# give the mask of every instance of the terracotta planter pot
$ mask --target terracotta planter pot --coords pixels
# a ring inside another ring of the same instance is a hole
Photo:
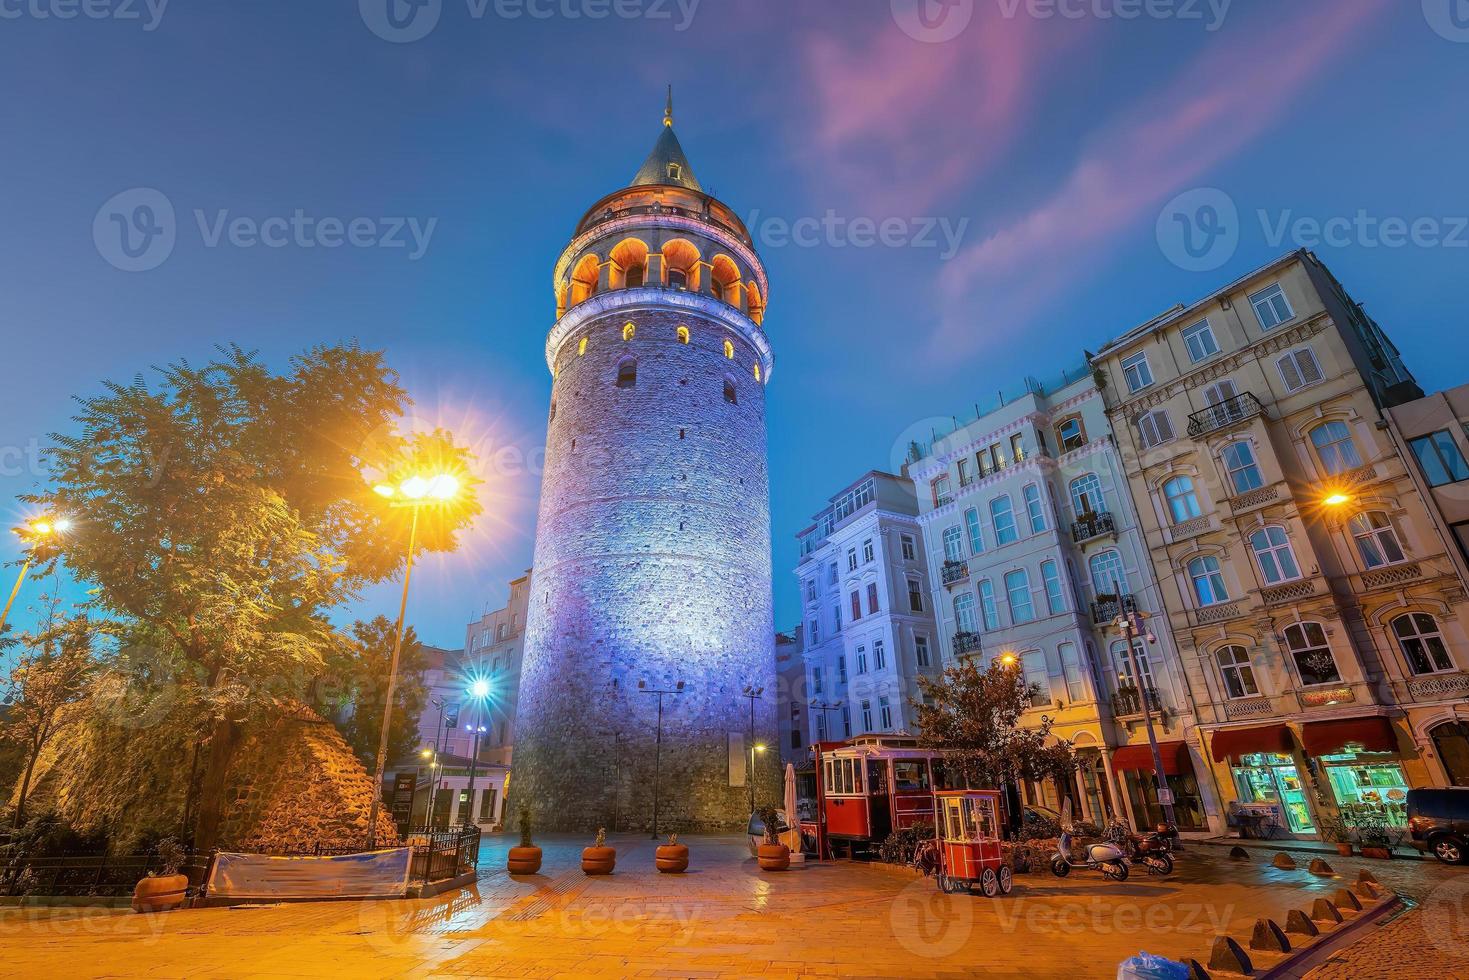
[[[542,858],[542,851],[540,847],[534,846],[527,847],[517,846],[509,850],[507,862],[507,870],[510,875],[528,875],[537,874],[541,868]]]
[[[1389,848],[1363,845],[1362,850],[1362,855],[1367,858],[1383,860],[1391,859],[1392,853]]]
[[[615,865],[616,852],[614,848],[605,846],[601,847],[592,846],[584,849],[582,853],[582,871],[588,875],[607,875],[613,872]]]
[[[1349,842],[1339,842],[1335,845],[1340,856],[1349,857],[1354,854],[1354,845]]]
[[[789,869],[790,863],[790,850],[785,844],[766,844],[762,843],[758,846],[757,857],[760,869],[767,871],[784,871]]]
[[[658,871],[664,873],[681,873],[687,870],[689,862],[689,850],[686,845],[678,844],[666,844],[657,847],[655,854],[655,864]]]
[[[142,878],[135,886],[131,905],[134,912],[152,912],[173,910],[182,906],[185,900],[189,881],[187,876],[183,874]]]

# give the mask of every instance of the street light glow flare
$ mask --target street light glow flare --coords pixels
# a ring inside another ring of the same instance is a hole
[[[1338,492],[1330,495],[1324,498],[1323,502],[1326,506],[1335,507],[1345,505],[1351,501],[1351,496],[1344,493]]]
[[[432,478],[429,483],[428,494],[437,500],[446,501],[454,498],[458,494],[460,487],[459,481],[453,476],[446,474],[442,474]]]
[[[489,696],[491,688],[489,681],[482,678],[478,678],[471,683],[468,693],[474,698],[482,700]]]
[[[55,532],[61,533],[65,533],[70,530],[72,524],[69,519],[63,518],[53,522],[52,526]]]
[[[38,536],[47,536],[53,533],[54,527],[50,522],[44,521],[36,521],[31,524],[30,528],[33,533]]]
[[[430,489],[430,480],[415,476],[406,480],[401,484],[400,489],[403,495],[411,500],[420,500],[429,495]]]
[[[397,492],[395,488],[387,484],[379,484],[373,487],[373,492],[384,498],[392,498]]]
[[[1012,652],[1005,652],[999,658],[1001,663],[1005,666],[1013,666],[1017,663],[1018,657]]]

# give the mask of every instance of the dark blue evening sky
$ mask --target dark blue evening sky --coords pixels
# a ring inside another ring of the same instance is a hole
[[[1117,2],[1063,3],[1076,19],[1018,0],[964,0],[928,8],[972,20],[951,40],[919,27],[910,0],[500,0],[439,0],[437,25],[418,41],[392,43],[383,0],[175,0],[165,6],[95,0],[108,17],[59,19],[64,0],[0,0],[0,307],[6,394],[0,425],[0,493],[12,522],[24,516],[14,497],[39,483],[30,448],[69,424],[70,398],[176,358],[204,359],[216,343],[238,342],[278,365],[309,344],[352,339],[387,350],[427,420],[447,423],[492,458],[486,516],[459,555],[430,558],[416,584],[410,615],[428,641],[457,647],[466,622],[530,563],[539,483],[530,460],[543,442],[549,386],[542,345],[554,315],[551,267],[583,210],[630,178],[658,135],[665,83],[674,83],[678,132],[702,183],[752,221],[773,284],[766,326],[776,349],[769,413],[777,625],[796,617],[794,535],[824,500],[869,467],[889,467],[905,432],[1078,361],[1082,351],[1180,301],[1196,298],[1296,244],[1312,245],[1393,336],[1428,390],[1469,381],[1463,294],[1469,255],[1464,93],[1469,90],[1469,31],[1448,16],[1452,0],[1240,0],[1197,4],[1204,18],[1119,19]],[[367,239],[410,217],[432,231],[420,256],[405,230],[405,248],[209,242],[218,218],[289,219],[299,209],[311,221],[369,219]],[[175,212],[173,249],[156,268],[131,272],[103,203],[140,187],[158,191]],[[1199,204],[1227,201],[1217,241],[1197,224],[1190,257],[1170,213],[1204,221]],[[373,590],[354,612],[393,612],[392,585]],[[1345,219],[1327,242],[1295,219]],[[814,234],[789,242],[780,222],[820,221]],[[1388,218],[1416,224],[1416,241],[1395,242]],[[861,222],[888,223],[887,243],[865,240]],[[33,623],[34,584],[16,623]],[[569,17],[608,9],[640,16]]]

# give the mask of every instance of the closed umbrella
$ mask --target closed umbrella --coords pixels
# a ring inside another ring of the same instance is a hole
[[[784,781],[784,806],[787,822],[791,829],[784,836],[783,842],[790,848],[793,861],[804,861],[801,846],[801,840],[797,810],[797,799],[796,778],[793,764],[788,762],[785,768]]]

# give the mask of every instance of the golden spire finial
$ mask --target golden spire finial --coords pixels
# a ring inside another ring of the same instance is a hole
[[[671,83],[668,87],[667,101],[664,118],[664,125],[670,128],[673,124],[672,86]]]

